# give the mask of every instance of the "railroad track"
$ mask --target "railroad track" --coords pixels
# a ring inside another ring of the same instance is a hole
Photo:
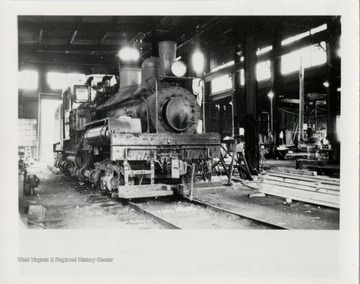
[[[235,212],[215,206],[196,200],[191,201],[187,198],[181,198],[169,200],[169,198],[160,200],[140,201],[128,201],[127,204],[132,208],[140,213],[160,222],[169,229],[260,229],[264,230],[269,229],[287,229],[287,228],[260,220],[241,215]]]
[[[212,205],[196,199],[191,200],[185,197],[174,196],[172,197],[164,197],[160,199],[138,199],[130,201],[118,199],[114,199],[109,196],[103,195],[93,189],[86,183],[80,183],[70,178],[71,183],[75,190],[86,195],[88,200],[92,203],[105,208],[115,208],[118,206],[127,206],[136,211],[137,214],[142,215],[165,228],[170,229],[264,229],[288,229],[288,228],[266,222],[262,220],[256,219],[249,216],[245,216],[236,212]]]

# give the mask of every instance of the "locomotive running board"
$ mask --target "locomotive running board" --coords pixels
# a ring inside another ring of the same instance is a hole
[[[169,196],[174,194],[175,193],[171,190],[169,185],[163,184],[149,184],[145,185],[141,185],[121,186],[118,190],[118,198],[127,199],[146,198],[150,197]]]

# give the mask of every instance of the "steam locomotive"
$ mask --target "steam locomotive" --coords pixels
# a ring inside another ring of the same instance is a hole
[[[198,180],[210,181],[212,173],[212,159],[220,157],[220,136],[216,133],[204,133],[202,128],[203,84],[201,80],[184,76],[186,72],[186,65],[180,61],[176,61],[176,42],[165,41],[159,43],[159,58],[153,57],[144,60],[140,69],[133,64],[120,65],[118,81],[114,75],[98,75],[88,76],[84,84],[74,86],[63,93],[62,102],[55,114],[56,126],[58,136],[54,144],[55,166],[65,173],[77,178],[81,181],[89,181],[104,192],[116,197],[125,199],[171,195],[175,193],[191,195],[194,183]]]

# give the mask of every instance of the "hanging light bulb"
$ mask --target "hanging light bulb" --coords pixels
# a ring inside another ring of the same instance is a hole
[[[196,50],[193,55],[192,58],[192,62],[194,71],[198,74],[200,74],[204,69],[204,65],[205,61],[203,53],[198,50]]]
[[[127,62],[135,62],[139,60],[140,56],[140,52],[135,48],[127,46],[126,46],[122,48],[121,49],[118,54],[119,57],[122,61]]]

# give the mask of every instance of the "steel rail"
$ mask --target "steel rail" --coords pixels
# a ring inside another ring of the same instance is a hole
[[[143,214],[153,219],[157,222],[165,226],[166,228],[171,229],[180,229],[182,228],[178,227],[171,223],[159,217],[152,213],[141,208],[141,207],[134,203],[129,201],[127,201],[126,204],[131,208],[138,212]]]
[[[226,213],[245,219],[247,219],[255,223],[270,227],[274,229],[288,230],[292,229],[289,227],[275,224],[256,218],[227,209],[216,206],[200,200],[198,199],[194,199],[190,200],[190,198],[182,195],[181,199],[185,200],[193,204],[198,205],[204,208],[207,208],[219,213]],[[152,213],[146,210],[145,210],[135,203],[127,200],[112,199],[112,198],[104,196],[94,196],[96,200],[94,201],[101,201],[95,203],[106,203],[99,200],[103,198],[103,201],[116,201],[123,204],[128,206],[138,212],[154,220],[158,223],[169,229],[181,229],[181,228]],[[105,204],[108,206],[115,206],[116,204]],[[75,184],[76,184],[74,179]]]
[[[288,227],[270,223],[263,220],[238,213],[234,211],[223,208],[201,201],[197,199],[194,199],[190,200],[190,198],[183,196],[184,199],[194,204],[199,205],[203,207],[208,208],[220,213],[228,213],[232,215],[250,220],[256,223],[277,229],[287,230],[291,229]]]

